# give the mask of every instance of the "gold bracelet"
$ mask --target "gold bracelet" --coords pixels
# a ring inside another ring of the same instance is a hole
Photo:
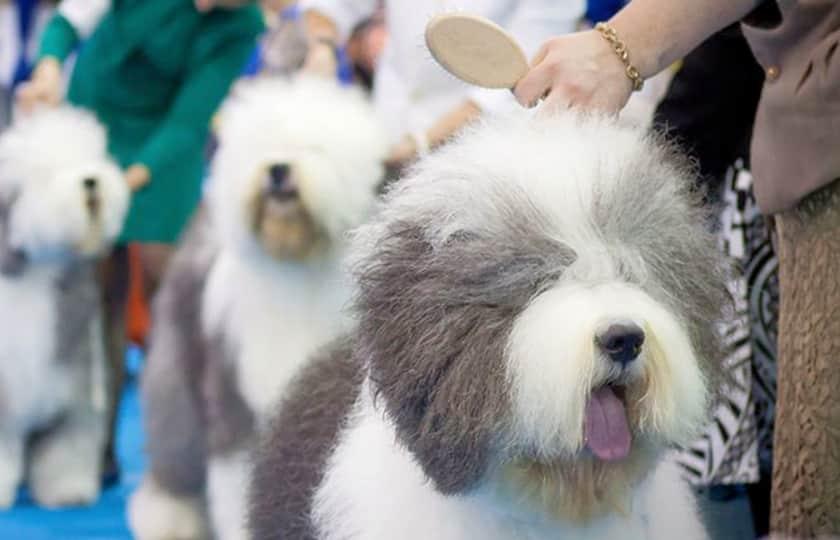
[[[637,68],[630,63],[629,54],[628,50],[623,41],[621,41],[613,27],[603,22],[596,23],[595,28],[609,43],[624,65],[627,77],[631,80],[634,91],[640,91],[644,85],[644,80]]]

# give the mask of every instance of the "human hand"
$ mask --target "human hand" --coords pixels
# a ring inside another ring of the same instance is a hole
[[[410,135],[405,135],[402,140],[391,148],[388,156],[385,161],[387,167],[396,169],[400,169],[418,157],[418,146],[414,137]]]
[[[125,179],[131,191],[135,192],[148,184],[151,179],[151,174],[147,166],[140,164],[134,164],[127,168],[125,172]]]
[[[533,107],[544,97],[543,110],[550,111],[572,107],[578,107],[615,114],[625,106],[633,90],[633,84],[626,74],[624,65],[608,42],[596,31],[592,30],[553,38],[544,44],[532,62],[530,70],[516,85],[514,93],[519,103],[526,107]]]
[[[40,104],[52,106],[58,105],[62,99],[62,72],[60,63],[56,58],[47,57],[39,62],[30,80],[22,85],[17,93],[17,104],[25,111],[30,111]]]
[[[302,67],[303,72],[327,78],[335,77],[338,67],[338,61],[335,46],[326,40],[313,40],[310,44],[307,54]]]

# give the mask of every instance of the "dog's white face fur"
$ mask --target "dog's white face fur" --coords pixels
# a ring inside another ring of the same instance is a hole
[[[218,332],[229,348],[240,394],[259,422],[314,352],[344,330],[342,310],[348,299],[346,284],[339,267],[347,230],[361,224],[375,204],[378,183],[383,179],[387,140],[370,104],[358,90],[340,87],[333,81],[302,77],[291,80],[276,78],[259,79],[241,84],[221,112],[219,149],[214,159],[209,197],[210,215],[223,249],[214,263],[203,296],[203,327],[208,336]],[[246,459],[222,455],[211,457],[208,469],[208,500],[215,532],[225,538],[238,537],[244,522]]]
[[[108,155],[105,130],[91,114],[65,106],[54,109],[43,109],[16,121],[0,138],[0,199],[6,212],[4,236],[8,249],[21,253],[31,262],[51,261],[77,257],[87,258],[100,255],[118,235],[128,208],[129,192],[120,169]]]
[[[221,228],[224,243],[241,250],[260,251],[282,260],[305,260],[326,250],[329,244],[340,241],[347,230],[361,223],[373,205],[377,184],[383,177],[382,163],[387,151],[386,139],[374,118],[369,104],[361,93],[317,78],[300,77],[292,81],[278,78],[267,78],[241,84],[222,111],[219,151],[213,163],[210,197],[213,217]]]
[[[568,521],[586,521],[614,511],[627,511],[627,495],[650,471],[665,447],[689,442],[703,426],[718,371],[714,324],[724,304],[722,270],[712,236],[706,231],[699,194],[691,192],[692,172],[661,142],[608,119],[567,114],[539,119],[525,113],[480,124],[422,163],[388,195],[378,218],[358,231],[354,255],[361,355],[366,359],[375,395],[404,445],[441,494],[478,494],[506,507]]]

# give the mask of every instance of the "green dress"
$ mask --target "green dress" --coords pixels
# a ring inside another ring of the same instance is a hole
[[[151,182],[134,194],[121,238],[122,242],[175,242],[199,201],[204,170],[204,155],[212,116],[247,60],[263,27],[262,15],[254,3],[235,10],[216,9],[204,15],[196,11],[192,0],[113,0],[111,9],[81,46],[69,87],[68,101],[93,111],[108,129],[110,151],[124,168],[139,162],[151,170]],[[43,35],[40,56],[53,56],[63,62],[79,43],[79,36],[69,21],[59,14],[52,19]]]

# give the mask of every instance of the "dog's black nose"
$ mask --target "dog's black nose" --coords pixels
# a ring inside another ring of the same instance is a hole
[[[97,179],[92,177],[88,177],[83,180],[83,184],[84,188],[88,191],[92,191],[96,189],[98,185],[98,183]]]
[[[279,193],[288,189],[287,185],[289,181],[290,171],[289,165],[285,164],[276,164],[269,167],[269,188],[272,192]]]
[[[624,367],[637,358],[640,353],[645,337],[643,330],[635,324],[631,323],[624,323],[610,325],[604,332],[597,336],[596,343],[607,356]]]

